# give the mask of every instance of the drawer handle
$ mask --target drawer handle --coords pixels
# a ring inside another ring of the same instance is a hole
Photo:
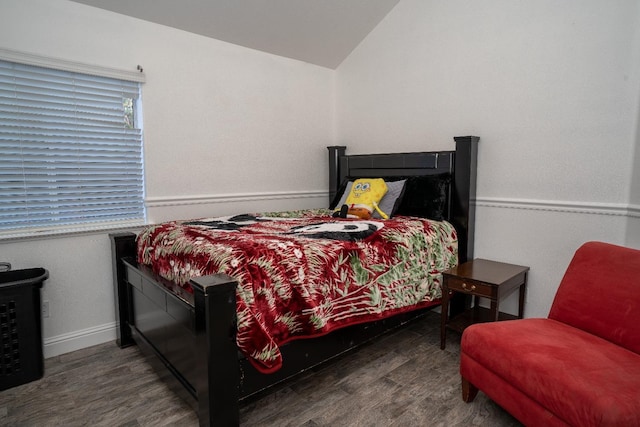
[[[476,288],[476,286],[472,284],[473,285],[467,285],[467,284],[463,282],[462,284],[462,288],[465,290],[470,291],[474,291]]]

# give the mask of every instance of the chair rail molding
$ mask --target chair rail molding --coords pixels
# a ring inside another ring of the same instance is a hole
[[[508,198],[478,197],[473,202],[476,206],[485,207],[514,209],[544,211],[604,215],[636,217],[640,218],[640,205],[617,203],[585,202]],[[172,206],[187,206],[191,205],[272,200],[320,198],[328,198],[330,193],[326,190],[313,190],[309,191],[268,192],[254,193],[238,193],[180,196],[168,196],[146,197],[145,202],[146,208],[152,208]]]
[[[602,215],[619,216],[640,217],[640,206],[620,203],[583,202],[565,201],[543,200],[528,199],[479,197],[475,200],[476,206],[498,208],[529,210],[585,214]]]
[[[270,192],[256,193],[243,193],[221,194],[201,195],[179,196],[170,196],[148,197],[144,200],[147,207],[182,206],[202,204],[240,202],[266,200],[299,199],[329,197],[329,192],[326,190],[313,190],[311,191]]]

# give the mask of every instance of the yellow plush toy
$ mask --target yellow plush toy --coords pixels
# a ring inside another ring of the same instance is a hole
[[[383,198],[387,191],[387,186],[383,178],[378,178],[372,179],[368,178],[362,178],[354,181],[350,192],[345,201],[347,209],[346,217],[358,217],[364,219],[369,219],[375,209],[385,220],[388,216],[378,208],[379,201]],[[337,210],[341,212],[340,216],[344,216],[344,207],[338,207]]]

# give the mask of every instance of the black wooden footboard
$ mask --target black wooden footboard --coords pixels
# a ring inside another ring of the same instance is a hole
[[[235,292],[236,282],[226,275],[203,276],[190,281],[194,291],[192,302],[176,296],[171,283],[157,276],[148,267],[136,264],[129,243],[136,238],[132,233],[111,234],[114,261],[117,266],[114,284],[119,315],[117,344],[122,347],[138,344],[173,390],[184,398],[197,410],[201,425],[237,425],[239,421],[239,403],[300,373],[326,362],[424,314],[429,308],[399,315],[381,321],[347,327],[317,338],[291,342],[281,348],[286,363],[274,374],[261,374],[239,352],[235,343]]]
[[[117,340],[119,346],[124,347],[137,343],[147,352],[151,352],[171,374],[191,397],[190,402],[197,410],[201,425],[235,425],[239,424],[238,415],[240,371],[237,348],[235,342],[235,296],[236,282],[228,276],[220,274],[200,277],[191,281],[193,293],[191,302],[181,299],[171,291],[172,284],[154,274],[150,269],[135,262],[135,235],[131,233],[111,234],[114,263],[114,288],[116,292]]]

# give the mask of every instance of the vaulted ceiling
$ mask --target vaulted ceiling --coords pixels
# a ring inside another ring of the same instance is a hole
[[[400,0],[71,0],[76,2],[187,31],[216,39],[282,56],[291,58],[335,69]]]

